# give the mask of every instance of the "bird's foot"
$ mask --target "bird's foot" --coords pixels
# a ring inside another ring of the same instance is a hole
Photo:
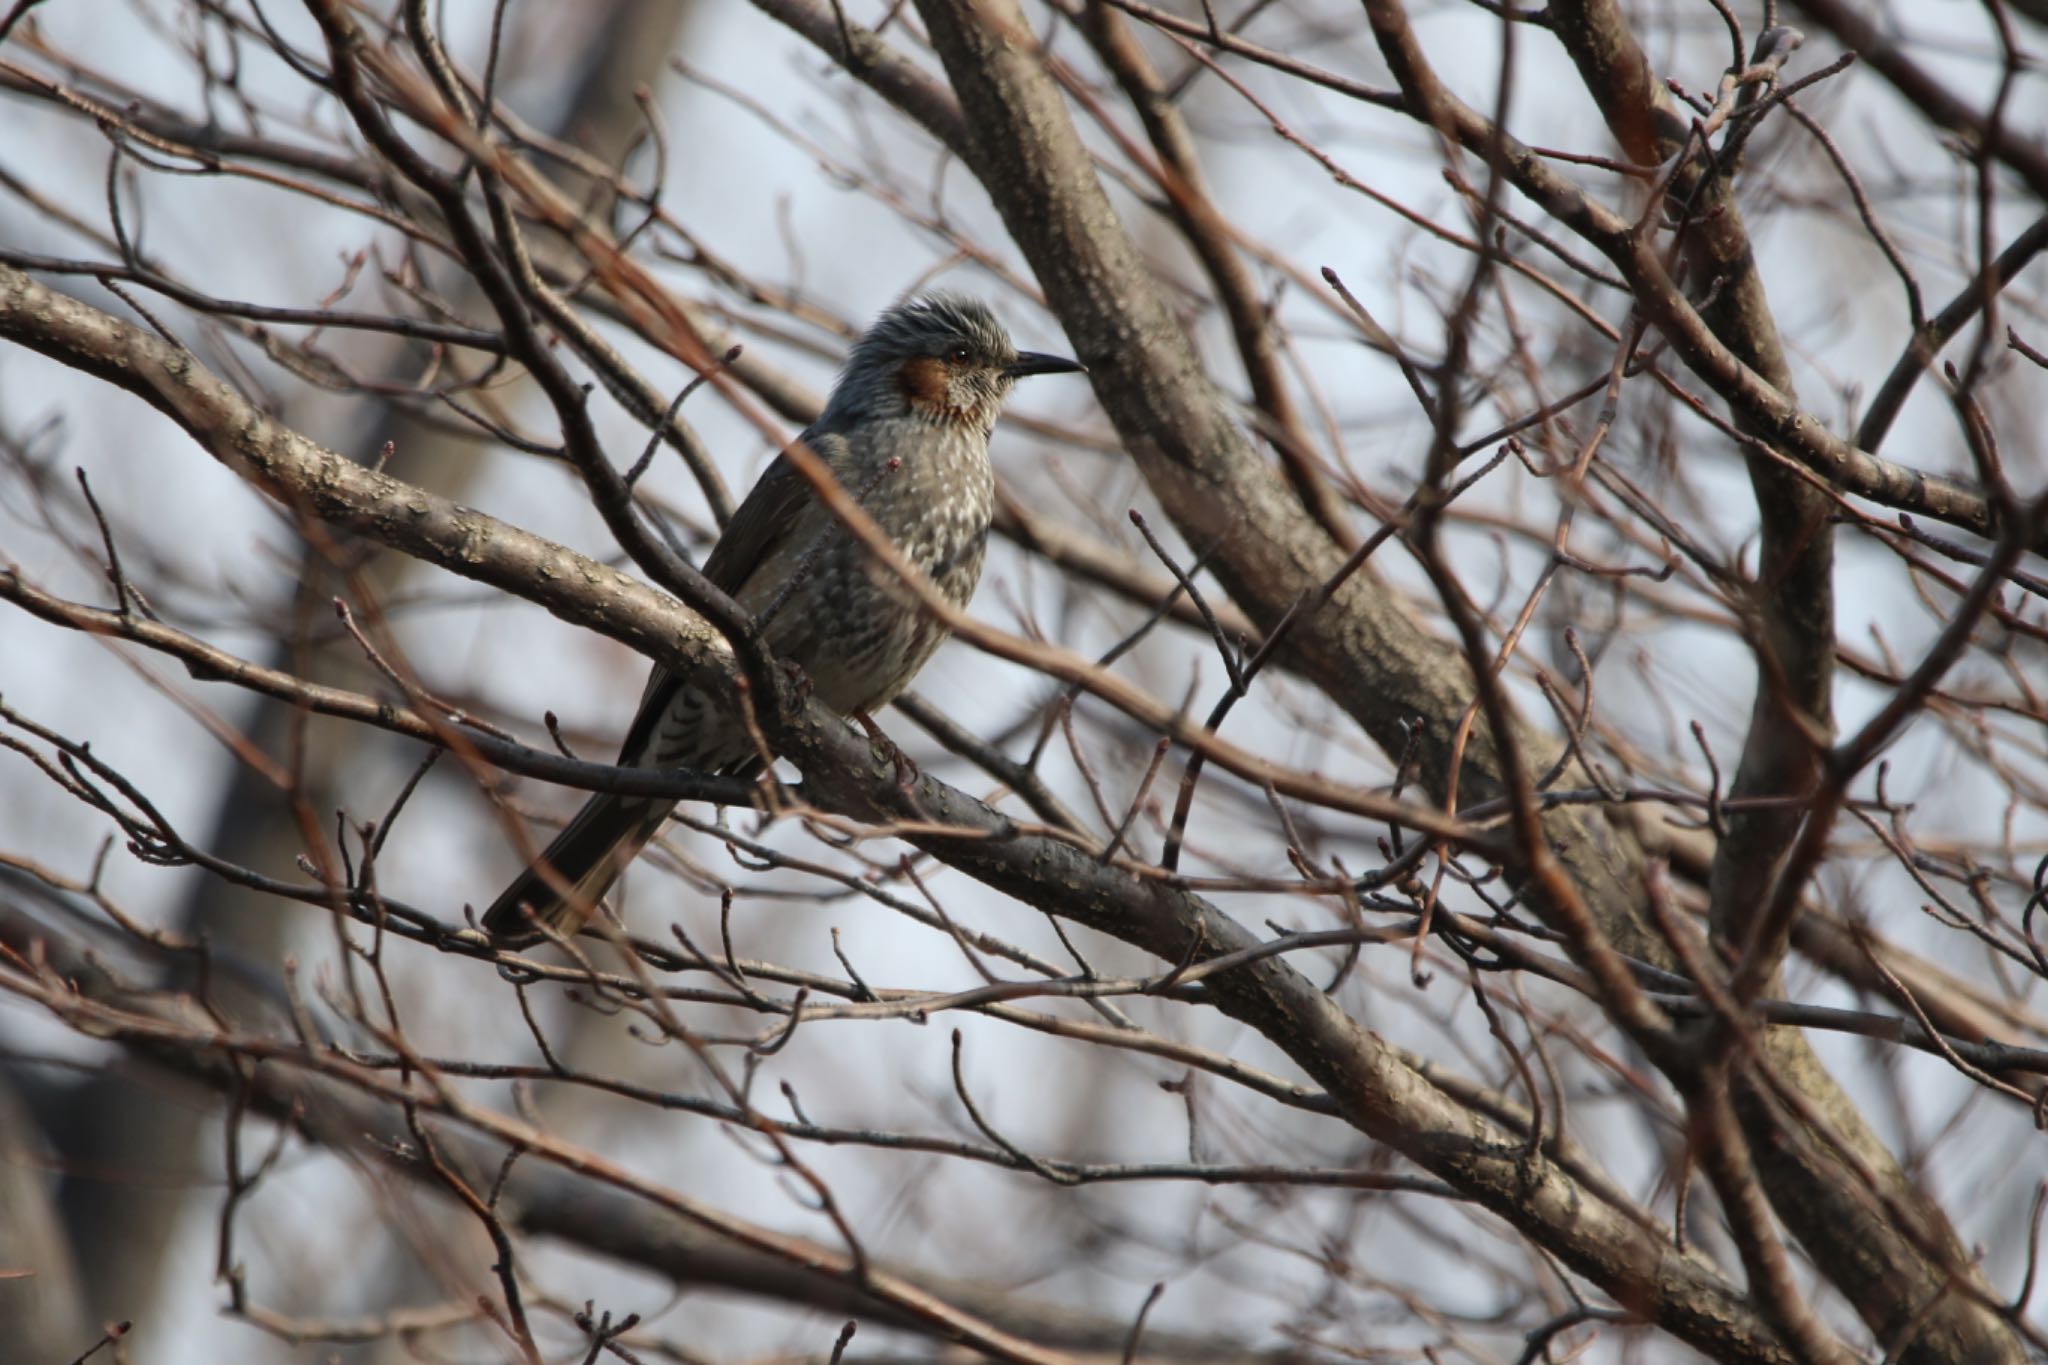
[[[785,658],[777,661],[788,677],[799,701],[808,701],[812,693],[813,683],[808,673],[797,663],[792,660]]]
[[[880,748],[891,760],[895,768],[899,787],[907,793],[913,790],[921,775],[917,764],[886,735],[866,712],[856,712],[853,717],[863,730],[872,744]]]

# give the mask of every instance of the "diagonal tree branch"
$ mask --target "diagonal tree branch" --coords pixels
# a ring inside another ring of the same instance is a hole
[[[730,677],[730,654],[705,623],[623,574],[352,462],[263,417],[176,347],[0,267],[0,334],[142,395],[188,429],[209,451],[286,505],[516,594],[643,650],[689,676]],[[1516,1135],[1488,1122],[1418,1075],[1394,1049],[1357,1023],[1283,958],[1268,956],[1203,983],[1215,1007],[1257,1029],[1330,1093],[1345,1118],[1521,1229],[1602,1290],[1709,1353],[1731,1360],[1780,1361],[1790,1357],[1740,1294],[1694,1253],[1680,1249],[1639,1210],[1606,1202]],[[1204,899],[1103,862],[1070,843],[1022,832],[1004,815],[925,774],[907,790],[847,724],[787,696],[755,699],[770,740],[806,774],[805,792],[816,804],[856,819],[904,823],[909,839],[969,875],[1030,905],[1116,936],[1168,961],[1195,961],[1258,949],[1259,939]]]

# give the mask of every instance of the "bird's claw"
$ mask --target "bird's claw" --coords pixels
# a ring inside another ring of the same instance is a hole
[[[912,758],[904,752],[879,728],[868,714],[859,711],[854,717],[872,744],[880,749],[893,762],[899,787],[907,794],[913,791],[921,776],[918,766]]]

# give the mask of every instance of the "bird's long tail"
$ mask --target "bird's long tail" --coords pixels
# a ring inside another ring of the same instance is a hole
[[[589,801],[537,859],[491,904],[480,924],[497,941],[515,945],[539,940],[543,929],[565,936],[573,935],[592,912],[599,899],[656,832],[676,803],[670,800],[600,794]],[[552,870],[553,877],[543,876],[542,867]]]

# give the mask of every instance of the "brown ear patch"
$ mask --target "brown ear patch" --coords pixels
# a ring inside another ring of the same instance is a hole
[[[946,362],[936,357],[920,356],[904,361],[898,372],[898,381],[906,399],[912,406],[930,412],[952,416],[955,406],[950,397],[950,373]]]

